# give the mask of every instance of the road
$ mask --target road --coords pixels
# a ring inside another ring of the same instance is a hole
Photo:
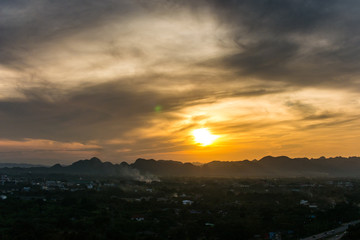
[[[360,220],[356,220],[351,222],[342,224],[340,227],[327,231],[314,235],[305,238],[299,239],[302,240],[318,240],[322,239],[331,240],[340,240],[341,238],[344,234],[347,229],[350,225],[354,225],[358,223],[360,223]]]
[[[337,235],[327,238],[325,239],[327,240],[341,240],[341,239],[345,234],[345,232],[341,234],[335,234]]]

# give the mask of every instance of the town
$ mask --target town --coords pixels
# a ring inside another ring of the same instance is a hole
[[[152,181],[137,181],[124,178],[77,175],[53,175],[27,173],[27,174],[1,175],[0,194],[0,233],[1,239],[43,239],[91,239],[299,239],[333,229],[344,223],[360,219],[360,179],[315,179],[307,178],[279,179],[273,178],[253,179],[227,178],[165,177]]]

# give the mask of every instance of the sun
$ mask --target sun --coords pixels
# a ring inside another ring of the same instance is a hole
[[[192,136],[193,134],[194,140],[195,142],[201,144],[202,146],[206,146],[212,144],[219,136],[211,134],[211,132],[206,128],[199,128],[201,129],[196,129],[192,131]]]

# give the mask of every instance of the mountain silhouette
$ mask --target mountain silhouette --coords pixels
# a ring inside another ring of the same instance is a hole
[[[247,161],[249,160],[239,161],[214,161],[200,166],[191,164],[168,160],[160,160],[156,161],[152,159],[148,160],[142,159],[137,159],[130,167],[136,168],[142,173],[148,173],[160,176],[194,176],[217,177],[360,177],[360,157],[352,157],[346,158],[342,157],[330,158],[326,158],[322,157],[317,159],[299,158],[290,158],[286,156],[272,157],[274,156],[266,156],[259,160]]]
[[[26,167],[28,168],[17,167],[9,168],[10,167],[0,168],[1,173],[11,172],[15,173],[74,174],[129,177],[141,178],[145,176],[192,176],[196,177],[200,176],[205,177],[356,177],[360,177],[360,157],[351,157],[347,158],[343,157],[327,158],[323,157],[315,159],[301,158],[290,158],[286,156],[272,157],[274,156],[266,156],[259,160],[229,161],[214,161],[201,165],[169,160],[137,159],[134,163],[130,164],[123,162],[119,164],[114,164],[110,162],[103,162],[98,158],[94,157],[90,159],[80,160],[75,162],[68,166],[64,166],[57,164],[51,167]]]

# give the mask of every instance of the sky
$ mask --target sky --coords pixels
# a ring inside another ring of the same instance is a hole
[[[17,162],[42,164],[67,163],[96,156],[103,160],[118,163],[123,161],[132,162],[138,158],[169,159],[187,162],[231,161],[258,159],[267,155],[297,157],[309,157],[360,156],[360,0],[196,0],[60,0],[0,0],[0,162]],[[218,137],[213,144],[206,146],[195,143],[191,131],[205,127]]]

